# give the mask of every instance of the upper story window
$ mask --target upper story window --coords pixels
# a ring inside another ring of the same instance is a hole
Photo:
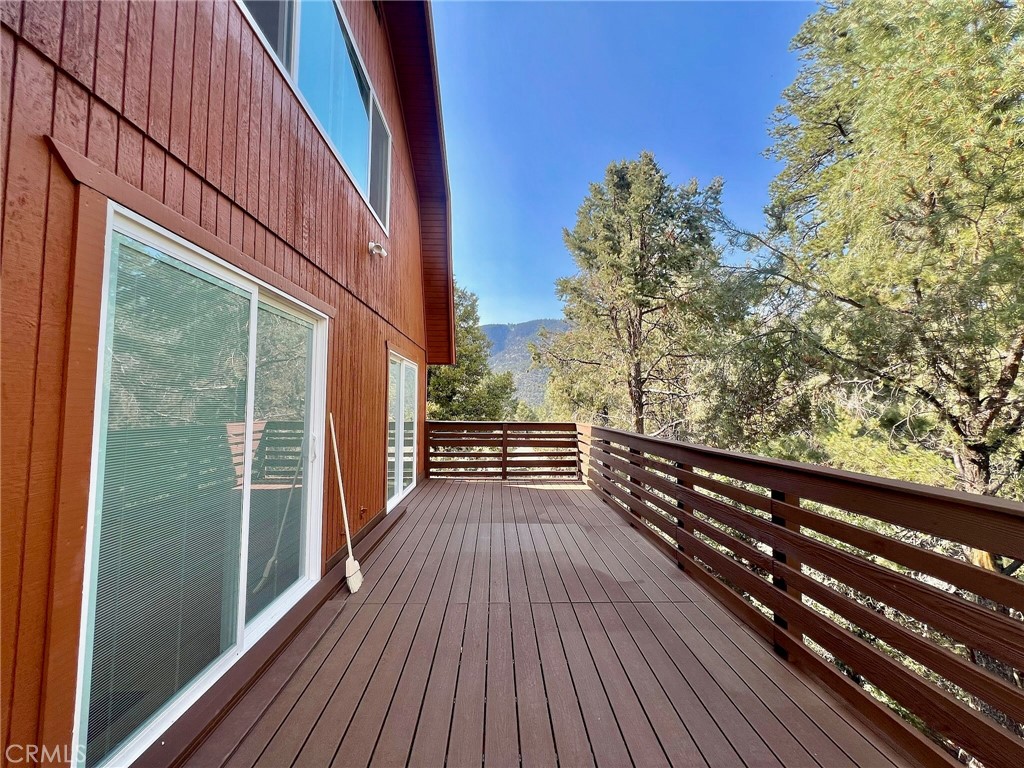
[[[242,0],[243,5],[290,78],[367,202],[385,229],[388,224],[390,196],[390,160],[391,138],[377,100],[350,34],[339,4],[333,0]]]

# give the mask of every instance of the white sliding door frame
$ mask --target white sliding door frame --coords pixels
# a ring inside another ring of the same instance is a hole
[[[168,728],[321,578],[324,457],[324,426],[326,422],[326,395],[328,316],[239,269],[111,200],[108,204],[101,304],[88,516],[85,538],[84,580],[76,688],[76,705],[71,754],[73,768],[85,766],[90,680],[100,538],[97,517],[101,478],[101,456],[107,395],[105,378],[108,350],[109,319],[113,301],[109,291],[113,257],[113,234],[120,233],[247,293],[250,301],[249,356],[247,376],[244,471],[237,603],[238,621],[234,644],[167,701],[118,746],[102,759],[96,768],[131,764]],[[313,324],[309,396],[309,450],[304,471],[308,484],[303,557],[299,579],[246,625],[245,611],[256,363],[255,359],[258,305],[263,301]]]
[[[389,351],[387,371],[388,380],[387,385],[389,397],[390,391],[391,362],[396,362],[400,364],[399,370],[397,392],[399,411],[404,411],[406,370],[411,368],[415,373],[416,389],[414,393],[412,422],[413,426],[412,481],[407,488],[402,489],[402,479],[404,472],[404,419],[396,420],[394,457],[395,461],[395,492],[386,502],[386,511],[390,512],[406,496],[415,488],[417,481],[417,471],[419,399],[418,387],[419,383],[418,367],[416,363],[393,351]],[[387,463],[390,457],[386,456],[385,490],[387,487]],[[388,417],[390,418],[391,404],[389,399],[388,404]]]

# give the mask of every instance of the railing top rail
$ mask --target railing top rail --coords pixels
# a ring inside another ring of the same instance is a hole
[[[525,429],[554,430],[575,431],[579,426],[573,422],[532,422],[510,421],[460,421],[426,420],[427,428],[444,429],[455,431],[461,428],[472,427],[490,427],[496,429],[504,427],[508,428]]]
[[[592,431],[622,438],[623,443],[641,442],[673,452],[681,451],[710,460],[734,471],[723,473],[732,475],[737,479],[783,491],[790,491],[804,498],[815,500],[813,480],[826,481],[831,487],[847,487],[851,492],[870,491],[916,500],[917,504],[924,503],[931,507],[957,507],[961,510],[1004,514],[1024,521],[1024,505],[1008,499],[985,496],[910,482],[890,479],[789,460],[764,457],[678,441],[642,435],[615,428],[581,424],[577,426],[584,436],[590,436]],[[715,467],[693,462],[702,468],[715,471]],[[786,480],[800,484],[791,486]]]

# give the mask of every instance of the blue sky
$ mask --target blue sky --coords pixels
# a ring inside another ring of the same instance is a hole
[[[590,182],[600,180],[608,163],[651,150],[674,183],[724,177],[724,212],[746,227],[758,227],[775,165],[760,155],[768,143],[767,122],[783,88],[793,80],[798,63],[788,43],[815,5],[795,2],[560,3],[440,1],[433,8],[452,198],[453,254],[457,281],[479,295],[482,323],[505,323],[562,315],[553,285],[555,278],[573,273],[575,267],[562,242],[562,227],[571,227]]]

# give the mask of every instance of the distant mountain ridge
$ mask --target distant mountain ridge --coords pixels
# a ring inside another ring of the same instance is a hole
[[[500,373],[507,371],[511,372],[516,385],[517,397],[533,408],[537,408],[543,404],[549,370],[545,368],[530,369],[532,361],[529,344],[538,342],[540,330],[545,328],[553,332],[561,332],[567,329],[567,325],[563,319],[539,319],[513,324],[496,324],[482,325],[481,328],[492,343],[490,362],[493,371]]]

